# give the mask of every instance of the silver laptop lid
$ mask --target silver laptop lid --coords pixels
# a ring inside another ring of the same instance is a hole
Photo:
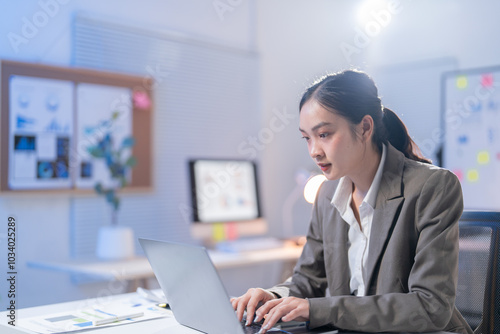
[[[178,322],[183,325],[210,334],[243,334],[243,331],[229,300],[227,293],[205,248],[201,247],[177,243],[152,240],[139,238],[139,242],[144,250],[158,281]]]

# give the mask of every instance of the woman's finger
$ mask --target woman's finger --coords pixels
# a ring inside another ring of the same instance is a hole
[[[268,312],[264,322],[261,331],[258,333],[264,333],[271,328],[281,319],[284,321],[289,321],[297,319],[305,320],[309,320],[309,303],[307,299],[304,299],[292,297],[284,298],[280,303],[274,305],[274,307]]]
[[[264,333],[268,330],[270,329],[279,321],[283,314],[286,314],[287,310],[287,309],[291,305],[281,302],[269,311],[265,317],[265,320],[259,333]]]
[[[236,313],[239,321],[241,322],[242,321],[244,312],[246,308],[246,306],[250,297],[249,293],[247,292],[246,294],[238,298],[236,309]]]
[[[256,313],[255,322],[258,322],[262,320],[269,312],[271,310],[283,301],[283,299],[274,299],[268,301],[259,308]]]
[[[256,310],[258,303],[265,297],[258,291],[254,291],[254,292],[251,296],[246,307],[247,313],[246,325],[248,326],[249,325],[253,322],[255,314],[255,310]]]

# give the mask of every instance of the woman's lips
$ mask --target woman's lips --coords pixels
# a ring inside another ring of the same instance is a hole
[[[319,168],[320,167],[323,172],[329,169],[331,165],[332,164],[318,164]]]

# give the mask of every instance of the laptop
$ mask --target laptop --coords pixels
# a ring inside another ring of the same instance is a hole
[[[177,321],[184,326],[209,334],[240,334],[257,333],[259,328],[246,328],[239,322],[225,289],[213,264],[205,248],[197,246],[178,243],[139,238],[139,242],[144,250],[161,288],[164,293]],[[307,333],[306,328],[298,326],[295,331],[291,328],[284,331],[269,331],[267,332],[296,333]]]

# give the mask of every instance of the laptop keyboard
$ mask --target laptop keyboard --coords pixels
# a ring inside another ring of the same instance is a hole
[[[259,332],[261,328],[261,324],[253,323],[248,326],[245,325],[245,321],[242,321],[241,323],[243,330],[245,334],[255,334]]]

